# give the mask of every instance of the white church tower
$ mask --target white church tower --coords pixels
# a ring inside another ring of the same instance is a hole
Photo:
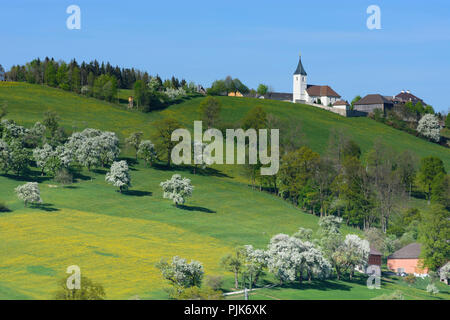
[[[307,92],[306,94],[307,84],[307,74],[303,67],[301,60],[301,56],[300,54],[298,65],[296,71],[294,72],[293,79],[293,101],[294,103],[299,102],[306,102],[307,98]]]

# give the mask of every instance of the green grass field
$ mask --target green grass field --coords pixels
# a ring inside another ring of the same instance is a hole
[[[165,299],[164,283],[154,265],[161,257],[170,258],[175,255],[204,262],[206,274],[220,274],[231,277],[217,266],[220,257],[237,245],[250,244],[263,248],[273,235],[279,233],[293,233],[300,227],[316,229],[318,218],[305,213],[273,195],[251,190],[237,166],[216,167],[208,174],[194,175],[188,170],[171,171],[162,167],[148,168],[141,163],[132,166],[132,189],[126,194],[121,194],[104,180],[105,170],[92,172],[83,171],[72,186],[62,187],[35,171],[29,178],[0,175],[0,201],[4,201],[12,211],[0,213],[0,299],[51,299],[58,280],[65,276],[66,267],[77,264],[84,275],[103,284],[109,299],[126,299],[138,294],[142,298]],[[122,106],[84,97],[57,89],[25,84],[0,82],[0,104],[6,102],[9,113],[6,117],[27,126],[42,120],[43,112],[50,109],[58,112],[63,126],[70,131],[81,130],[87,127],[115,131],[121,139],[136,131],[143,131],[146,139],[153,133],[153,122],[167,116],[174,116],[188,127],[192,127],[192,121],[199,118],[199,104],[202,98],[190,99],[161,111],[146,114],[136,111],[128,111]],[[343,128],[360,144],[364,151],[368,150],[377,136],[381,136],[396,150],[411,149],[421,156],[436,155],[445,161],[446,166],[450,169],[450,154],[449,150],[364,118],[348,119],[310,107],[280,102],[222,97],[222,117],[228,121],[238,121],[251,107],[258,105],[283,118],[296,118],[301,124],[309,146],[320,152],[324,151],[331,127]],[[175,208],[169,200],[163,199],[159,183],[171,177],[175,172],[191,178],[195,188],[193,196],[184,208]],[[266,294],[278,298],[301,299],[309,297],[332,300],[339,290],[312,288],[298,290],[294,288],[272,289]],[[39,181],[44,205],[40,208],[25,208],[15,195],[13,189],[27,181]],[[372,293],[361,294],[366,288],[357,284],[348,284],[349,297],[371,297]],[[344,227],[345,232],[359,231]],[[124,152],[122,157],[130,157],[130,152]]]

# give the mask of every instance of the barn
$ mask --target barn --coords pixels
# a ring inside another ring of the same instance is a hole
[[[369,114],[370,113],[372,113],[377,109],[381,110],[384,114],[388,110],[392,109],[393,107],[393,102],[390,101],[383,96],[379,94],[371,94],[366,96],[360,100],[354,103],[354,110],[355,110]]]
[[[413,274],[417,276],[421,275],[425,275],[429,272],[427,268],[422,268],[420,261],[421,245],[418,243],[411,243],[390,255],[387,259],[387,265],[388,269],[398,273],[402,273]]]

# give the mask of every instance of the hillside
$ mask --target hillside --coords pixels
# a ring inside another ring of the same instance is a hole
[[[9,108],[9,113],[8,117],[26,125],[30,125],[37,121],[42,120],[42,113],[49,109],[57,111],[61,117],[62,123],[68,130],[78,130],[88,127],[98,128],[105,130],[115,128],[115,132],[122,138],[137,130],[143,131],[145,136],[149,137],[153,129],[150,123],[165,117],[174,117],[187,127],[192,128],[194,120],[200,119],[199,104],[202,98],[194,98],[172,106],[164,110],[144,114],[138,111],[127,111],[124,105],[119,106],[92,98],[88,98],[57,89],[22,83],[0,83],[0,103],[7,101]],[[331,128],[342,129],[358,143],[362,149],[363,153],[372,147],[375,140],[380,137],[385,143],[396,151],[411,150],[421,157],[432,155],[440,157],[444,161],[446,168],[450,171],[450,149],[426,141],[367,118],[347,118],[310,106],[277,101],[247,98],[225,97],[218,97],[222,104],[222,119],[226,122],[238,122],[252,107],[259,106],[263,107],[266,112],[274,114],[281,119],[294,119],[299,121],[306,143],[315,151],[321,153],[326,149]],[[128,93],[123,93],[120,100],[124,100]]]
[[[64,277],[67,265],[79,265],[86,276],[104,284],[108,299],[127,298],[136,295],[145,298],[166,298],[163,281],[154,265],[162,257],[169,258],[175,255],[203,261],[207,274],[225,274],[218,266],[219,258],[236,245],[251,244],[257,247],[264,247],[272,235],[283,232],[293,234],[300,226],[317,230],[317,217],[304,213],[286,202],[272,195],[251,190],[235,166],[219,167],[209,175],[192,175],[189,170],[176,171],[158,167],[148,168],[141,163],[133,165],[133,159],[127,158],[132,165],[132,190],[125,194],[120,194],[104,181],[105,170],[83,171],[72,186],[62,187],[35,171],[28,178],[0,174],[0,200],[5,201],[11,212],[0,213],[0,269],[2,273],[0,280],[0,298],[46,299],[51,298],[58,279]],[[175,117],[188,127],[192,127],[192,121],[199,118],[199,104],[202,98],[187,100],[161,111],[145,114],[91,98],[87,98],[57,89],[20,83],[0,83],[0,104],[7,103],[9,113],[7,117],[27,126],[42,120],[42,113],[50,109],[58,113],[64,126],[70,131],[81,130],[87,127],[115,131],[121,139],[136,131],[144,131],[144,137],[149,138],[153,130],[152,123],[164,117]],[[366,152],[379,135],[396,150],[412,149],[420,156],[435,155],[443,159],[450,169],[450,154],[449,150],[365,118],[345,118],[311,107],[280,102],[251,99],[222,97],[222,115],[225,120],[236,122],[253,106],[258,105],[280,117],[299,120],[308,145],[322,153],[327,143],[330,129],[334,127],[345,129]],[[168,179],[175,171],[191,179],[196,190],[183,209],[175,208],[170,201],[163,199],[159,182]],[[39,181],[44,205],[40,208],[25,208],[15,195],[13,189],[25,181]],[[358,232],[354,229],[344,228],[345,232]],[[122,157],[130,157],[125,151]]]

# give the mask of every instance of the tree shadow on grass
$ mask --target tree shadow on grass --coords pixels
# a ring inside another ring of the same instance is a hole
[[[46,181],[51,180],[51,178],[46,176],[42,176],[28,173],[28,174],[19,175],[11,174],[3,174],[2,176],[12,180],[26,182],[36,182],[41,183]]]
[[[152,167],[155,169],[163,171],[179,171],[188,172],[192,174],[194,174],[194,166],[190,165],[171,165],[170,167],[165,163],[153,163]],[[209,168],[203,169],[199,168],[195,168],[195,175],[204,176],[211,176],[218,177],[233,178],[228,175],[216,169],[208,167]]]
[[[93,179],[92,177],[85,175],[84,175],[81,173],[77,171],[72,173],[73,177],[73,181],[76,182],[81,181],[79,180],[83,181],[87,181]]]
[[[67,185],[62,187],[65,189],[78,189],[81,187],[77,186],[71,185]]]
[[[44,211],[51,212],[59,211],[59,209],[55,208],[53,204],[49,203],[45,203],[41,204],[34,204],[30,205],[30,208],[36,209]]]
[[[142,197],[147,196],[152,196],[152,192],[143,191],[135,190],[125,190],[127,191],[122,191],[122,194],[132,196]]]
[[[107,172],[107,170],[105,169],[92,169],[91,172],[93,172],[97,174],[105,175]]]
[[[337,283],[332,281],[325,280],[321,281],[315,280],[310,283],[306,280],[304,280],[301,284],[297,282],[283,284],[281,287],[275,287],[279,289],[283,288],[287,288],[299,290],[307,290],[311,289],[323,291],[336,290],[345,291],[349,291],[353,288],[352,287],[341,282]]]
[[[216,213],[216,211],[211,210],[207,208],[202,207],[194,206],[178,205],[177,208],[188,211],[197,211],[207,213]]]
[[[116,160],[119,161],[125,160],[129,166],[137,165],[138,164],[138,160],[134,159],[136,158],[128,157],[120,157]]]

